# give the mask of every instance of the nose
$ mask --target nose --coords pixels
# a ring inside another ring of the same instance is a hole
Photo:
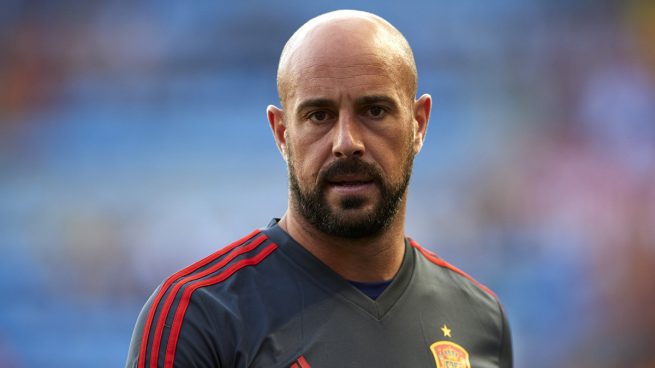
[[[340,113],[339,118],[333,129],[335,130],[334,134],[332,151],[334,156],[340,158],[345,158],[353,156],[359,157],[363,156],[365,149],[361,128],[355,118],[349,113]]]

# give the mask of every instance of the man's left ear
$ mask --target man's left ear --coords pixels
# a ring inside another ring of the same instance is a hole
[[[431,110],[432,102],[431,96],[428,94],[424,94],[414,102],[414,120],[416,124],[416,128],[414,140],[414,149],[415,155],[419,153],[422,147],[425,137],[429,120]]]

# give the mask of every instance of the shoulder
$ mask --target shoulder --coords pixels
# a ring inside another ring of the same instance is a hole
[[[248,279],[257,278],[257,274],[249,270],[257,268],[266,268],[266,260],[271,258],[279,246],[260,230],[256,230],[206,257],[176,272],[164,280],[152,295],[142,310],[136,325],[128,359],[128,365],[144,367],[151,362],[157,362],[157,366],[174,366],[187,356],[193,366],[206,366],[199,361],[213,366],[219,362],[211,362],[211,357],[216,355],[218,347],[215,340],[216,334],[212,327],[221,314],[226,315],[232,312],[230,293],[242,283],[256,284]],[[223,336],[229,335],[230,325],[223,322]]]
[[[249,234],[202,259],[173,274],[165,280],[152,297],[151,313],[162,312],[161,318],[170,313],[170,309],[176,309],[176,315],[183,315],[193,297],[206,293],[214,294],[219,298],[221,288],[225,288],[240,279],[250,277],[254,274],[247,272],[249,268],[261,268],[260,264],[269,257],[278,249],[278,245],[270,240],[268,236],[259,230],[255,230]]]
[[[449,263],[433,252],[423,247],[411,238],[408,238],[411,247],[416,250],[418,260],[429,267],[427,273],[432,274],[438,279],[435,281],[440,283],[440,287],[455,287],[487,301],[492,302],[495,307],[499,307],[499,301],[497,296],[492,290],[469,275],[460,269]]]

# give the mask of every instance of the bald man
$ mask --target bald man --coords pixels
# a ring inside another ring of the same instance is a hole
[[[512,350],[509,327],[500,303],[490,290],[405,236],[404,227],[407,190],[414,158],[423,145],[431,107],[430,95],[417,96],[417,73],[411,49],[402,34],[388,22],[373,14],[355,11],[335,11],[310,20],[293,34],[282,51],[277,78],[281,107],[268,106],[267,115],[274,139],[288,168],[289,182],[288,211],[279,219],[273,219],[269,225],[250,234],[166,279],[149,299],[137,321],[126,367],[331,367],[512,367]]]

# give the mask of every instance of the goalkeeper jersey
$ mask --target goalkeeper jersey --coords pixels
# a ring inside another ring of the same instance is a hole
[[[374,300],[337,274],[297,243],[274,221],[267,227],[254,232],[166,279],[150,297],[139,316],[132,339],[126,367],[232,367],[353,368],[374,367],[415,368],[419,367],[462,368],[512,367],[512,347],[509,327],[501,304],[491,291],[409,238],[405,241],[405,254],[401,267],[388,287]]]

